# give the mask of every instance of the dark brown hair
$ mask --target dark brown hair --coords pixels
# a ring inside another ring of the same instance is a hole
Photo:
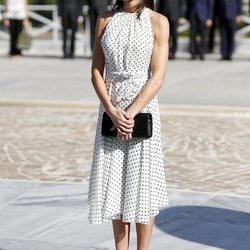
[[[144,7],[147,7],[153,10],[154,10],[154,0],[142,0],[142,1],[138,6],[136,11],[139,15],[139,17]],[[115,11],[121,11],[123,8],[123,1],[121,0],[116,0],[116,1],[112,9]]]

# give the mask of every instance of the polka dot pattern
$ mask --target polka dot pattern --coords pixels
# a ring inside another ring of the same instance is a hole
[[[101,136],[101,126],[104,107],[100,104],[91,171],[90,176],[88,198],[88,203],[90,207],[88,219],[90,223],[97,224],[116,219],[120,219],[124,222],[148,224],[151,217],[156,216],[159,212],[159,207],[167,205],[168,201],[167,191],[163,161],[160,127],[160,119],[158,101],[156,96],[141,112],[152,112],[153,120],[153,136],[148,139],[133,138],[129,141],[122,141],[118,138],[110,138]],[[105,29],[101,42],[105,58],[105,82],[110,99],[114,106],[125,110],[131,103],[150,77],[151,69],[150,65],[154,40],[152,30],[150,16],[150,10],[145,7],[139,19],[135,13],[118,12],[114,14]]]

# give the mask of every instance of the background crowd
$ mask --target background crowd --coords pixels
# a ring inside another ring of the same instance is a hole
[[[190,60],[198,59],[205,60],[206,53],[211,53],[214,49],[214,43],[215,32],[219,31],[220,37],[220,51],[222,60],[232,60],[233,53],[235,48],[235,33],[237,26],[241,22],[242,0],[158,0],[156,3],[156,10],[168,18],[170,26],[170,48],[169,59],[175,59],[178,46],[178,26],[189,24],[189,44]],[[84,22],[82,8],[84,3],[88,4],[89,8],[90,28],[90,46],[93,51],[95,27],[98,15],[107,10],[109,5],[115,1],[101,0],[90,0],[86,1],[80,0],[57,0],[58,10],[58,21],[62,24],[63,58],[74,58],[75,50],[75,37],[77,30],[78,24]],[[18,36],[23,29],[27,27],[28,23],[27,7],[28,3],[27,0],[5,0],[5,10],[3,14],[4,25],[9,28],[10,36],[10,56],[21,56],[21,51],[17,44]],[[249,1],[249,11],[250,9],[250,0]]]
[[[232,56],[235,46],[235,37],[236,25],[240,23],[240,17],[242,9],[242,0],[192,0],[159,0],[158,11],[169,18],[170,26],[170,59],[174,59],[177,48],[177,40],[178,36],[177,27],[184,22],[189,22],[190,26],[189,34],[190,40],[189,51],[191,55],[191,59],[195,60],[198,56],[200,60],[204,60],[207,51],[212,52],[214,45],[214,33],[216,28],[218,27],[220,31],[221,51],[221,60],[232,60]]]

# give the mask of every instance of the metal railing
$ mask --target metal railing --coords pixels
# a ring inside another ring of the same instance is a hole
[[[58,41],[59,37],[59,33],[61,30],[61,26],[58,22],[58,9],[56,5],[29,5],[28,8],[28,13],[29,19],[34,20],[43,25],[39,28],[36,28],[31,30],[31,35],[35,38],[41,35],[51,31],[52,33],[52,41]],[[41,14],[39,14],[42,12],[51,12],[52,14],[52,18],[50,19]],[[7,39],[9,36],[6,32],[2,31],[0,31],[0,37]],[[87,13],[88,11],[88,6],[84,6],[83,9],[83,13],[86,19],[88,19]],[[82,36],[78,34],[78,39],[83,39],[83,36]],[[2,10],[4,9],[2,5],[0,5],[0,11],[4,11]],[[38,11],[40,12],[38,15]]]
[[[61,43],[60,33],[62,29],[61,25],[58,21],[58,9],[56,5],[28,5],[28,16],[30,21],[36,21],[38,27],[32,27],[30,30],[30,34],[34,39],[39,40],[39,44],[56,45],[62,44]],[[88,6],[83,6],[83,12],[85,24],[85,28],[84,32],[77,32],[76,37],[77,41],[80,41],[83,45],[85,55],[91,55],[90,44],[90,23],[88,15]],[[5,30],[0,30],[0,39],[9,40],[9,33]],[[43,12],[48,14],[48,12],[51,13],[51,19],[47,17]],[[4,11],[4,6],[0,5],[0,11]],[[46,39],[42,39],[43,34]]]

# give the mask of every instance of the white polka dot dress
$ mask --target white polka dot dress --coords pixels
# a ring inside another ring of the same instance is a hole
[[[160,117],[157,96],[141,111],[152,113],[153,119],[153,136],[148,139],[143,139],[133,138],[128,141],[123,141],[118,138],[102,137],[101,132],[102,117],[104,110],[104,106],[100,105],[89,184],[88,203],[90,207],[88,219],[90,223],[97,224],[116,219],[122,219],[123,222],[148,224],[151,217],[156,216],[159,212],[159,207],[167,205],[168,201],[162,151],[160,127]],[[150,65],[154,39],[152,32],[150,16],[150,10],[146,7],[141,14],[140,19],[135,13],[119,12],[115,13],[107,25],[101,41],[102,46],[105,58],[105,82],[110,99],[114,106],[123,109],[128,107],[150,77],[151,69]]]

